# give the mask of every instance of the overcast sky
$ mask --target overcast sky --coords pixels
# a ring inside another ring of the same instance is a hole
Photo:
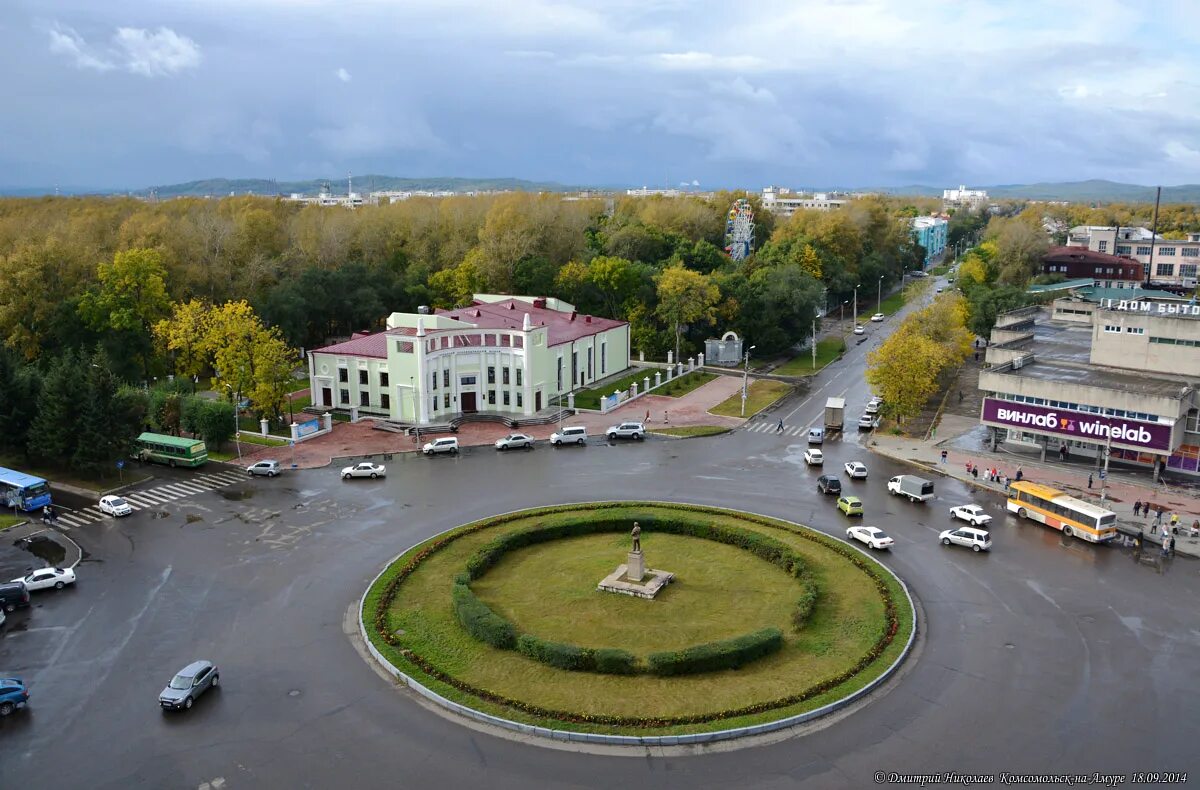
[[[1150,184],[1200,182],[1200,0],[757,0],[753,3],[646,0],[7,0],[0,4],[0,60],[5,74],[0,117],[0,186],[137,187],[210,177],[343,178],[347,171],[405,176],[516,177],[576,184],[660,186],[699,181],[701,188],[985,184],[1104,178]]]

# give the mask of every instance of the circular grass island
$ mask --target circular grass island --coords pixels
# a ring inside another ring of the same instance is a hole
[[[667,503],[607,502],[531,509],[463,525],[418,544],[393,561],[370,586],[362,601],[362,627],[374,653],[415,687],[519,729],[546,728],[562,739],[629,735],[647,741],[667,736],[717,737],[712,733],[794,722],[852,697],[891,672],[908,650],[916,623],[908,591],[891,572],[856,548],[794,523],[729,510]],[[675,578],[651,600],[599,590],[597,584],[627,560],[634,521],[642,526],[641,544],[647,567],[671,572]]]

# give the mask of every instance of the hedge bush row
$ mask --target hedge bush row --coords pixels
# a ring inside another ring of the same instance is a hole
[[[593,651],[570,644],[548,641],[527,633],[521,635],[517,641],[517,649],[521,654],[545,664],[562,669],[576,671],[590,671],[596,668]]]
[[[584,506],[591,512],[645,506],[662,508],[664,503],[611,502],[586,505],[567,505],[515,512],[469,524],[435,539],[429,544],[415,548],[410,556],[398,558],[404,564],[380,578],[382,589],[378,597],[368,596],[366,607],[378,640],[396,649],[398,657],[430,677],[475,698],[523,712],[529,715],[569,723],[653,729],[706,723],[756,714],[801,703],[818,696],[852,679],[876,661],[892,643],[900,628],[897,607],[886,581],[871,561],[849,545],[806,528],[796,528],[774,519],[719,508],[671,503],[667,506],[679,511],[707,514],[724,512],[760,526],[782,530],[834,552],[848,560],[874,580],[884,602],[887,627],[875,645],[851,668],[795,694],[734,709],[675,717],[636,717],[582,714],[545,708],[474,686],[447,673],[410,649],[395,647],[398,639],[389,629],[387,615],[399,587],[424,559],[459,538],[516,520],[565,512],[577,512]]]
[[[460,623],[471,636],[498,649],[513,649],[517,642],[516,632],[512,624],[495,613],[480,600],[466,584],[455,584],[452,593],[452,605],[456,616]]]
[[[743,665],[780,650],[784,643],[782,632],[777,628],[766,628],[755,632],[730,639],[697,645],[678,651],[654,652],[648,658],[649,673],[657,675],[670,676],[739,668]]]

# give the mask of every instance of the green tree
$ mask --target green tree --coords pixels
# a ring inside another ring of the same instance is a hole
[[[884,399],[885,411],[901,423],[919,414],[926,403],[938,390],[938,377],[945,363],[945,351],[938,343],[918,331],[914,325],[906,321],[876,349],[868,353],[868,367],[865,376],[873,391]]]
[[[714,309],[720,297],[720,290],[708,277],[680,266],[674,266],[664,270],[657,279],[658,306],[655,314],[673,328],[674,335],[675,361],[679,361],[681,335],[685,325],[695,323],[712,323],[715,316]]]
[[[210,362],[205,343],[209,331],[210,307],[199,300],[193,299],[185,303],[175,303],[171,317],[160,320],[154,326],[154,334],[160,346],[172,356],[176,375],[187,377],[194,383],[191,390],[195,391],[195,382]]]
[[[0,448],[28,457],[30,449],[29,441],[31,425],[36,416],[40,400],[41,378],[35,366],[23,363],[18,354],[0,346],[0,398]]]
[[[597,294],[603,315],[614,318],[622,317],[626,312],[625,303],[634,297],[643,280],[641,271],[629,260],[607,256],[597,256],[587,266],[587,281]]]
[[[285,406],[290,407],[289,393],[294,380],[292,373],[297,364],[297,352],[286,343],[279,331],[273,327],[259,332],[254,345],[254,383],[250,395],[258,414],[274,419],[281,416]]]
[[[76,352],[68,352],[52,361],[45,375],[39,398],[37,413],[30,430],[30,444],[35,456],[47,462],[65,465],[70,463],[78,444],[77,422],[80,404],[88,394],[82,369],[88,365]]]
[[[92,474],[107,472],[109,463],[116,460],[117,448],[123,444],[120,437],[114,434],[112,423],[113,404],[118,388],[106,355],[101,351],[91,357],[84,376],[86,389],[82,402],[78,404],[78,414],[76,420],[76,444],[69,463],[73,468]]]
[[[113,263],[102,263],[98,268],[99,282],[98,287],[85,293],[79,305],[80,316],[92,327],[101,331],[109,331],[124,338],[126,346],[140,358],[144,375],[149,380],[149,361],[153,326],[170,313],[170,303],[165,284],[166,273],[160,252],[153,249],[132,249],[114,254]]]
[[[204,400],[196,411],[196,431],[204,440],[207,444],[219,450],[223,444],[233,438],[236,427],[235,422],[235,405],[222,401]]]

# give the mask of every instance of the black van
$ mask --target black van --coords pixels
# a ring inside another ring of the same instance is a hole
[[[0,584],[0,606],[7,612],[12,612],[18,608],[29,607],[31,599],[29,592],[24,583],[19,582],[4,583]]]

